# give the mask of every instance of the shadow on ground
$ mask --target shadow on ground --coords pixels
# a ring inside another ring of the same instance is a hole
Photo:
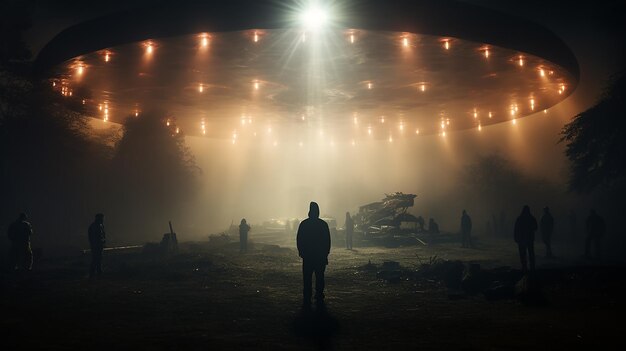
[[[296,336],[307,340],[321,349],[328,349],[332,348],[332,339],[339,333],[340,325],[338,319],[334,317],[326,307],[320,307],[315,309],[303,308],[295,315],[292,324],[292,329]]]

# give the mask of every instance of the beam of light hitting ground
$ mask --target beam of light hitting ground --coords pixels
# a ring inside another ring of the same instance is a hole
[[[564,68],[541,58],[514,50],[454,38],[395,32],[340,28],[332,23],[333,15],[315,1],[294,17],[295,26],[285,29],[256,29],[236,32],[204,33],[169,38],[144,40],[82,55],[57,66],[50,87],[66,97],[80,99],[92,116],[114,123],[157,106],[165,109],[175,117],[176,123],[167,122],[174,132],[230,140],[234,145],[245,139],[269,145],[357,145],[364,140],[380,139],[390,141],[426,135],[445,135],[452,131],[475,128],[479,131],[492,124],[510,121],[515,124],[517,119],[554,106],[570,94],[576,81]]]

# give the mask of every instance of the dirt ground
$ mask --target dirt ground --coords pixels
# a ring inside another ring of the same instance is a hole
[[[33,349],[136,349],[140,350],[253,349],[465,349],[496,350],[535,349],[599,349],[621,339],[625,309],[624,294],[626,276],[621,265],[585,261],[557,245],[554,249],[561,258],[550,260],[538,257],[538,270],[557,272],[555,281],[542,284],[543,303],[529,304],[514,298],[489,301],[481,294],[450,298],[446,286],[439,280],[411,276],[392,282],[376,277],[384,261],[398,261],[403,271],[414,272],[434,258],[479,263],[485,269],[507,266],[518,267],[516,247],[507,241],[478,242],[475,249],[462,249],[454,242],[393,248],[357,247],[352,251],[333,246],[326,275],[326,310],[301,311],[301,262],[290,240],[277,240],[270,235],[259,235],[248,254],[239,254],[237,243],[211,245],[207,242],[182,244],[178,255],[166,258],[129,251],[105,254],[105,272],[102,278],[92,281],[87,278],[89,255],[51,258],[38,262],[31,273],[3,270],[1,283],[0,346],[2,350]],[[538,256],[543,255],[543,247],[537,247]]]

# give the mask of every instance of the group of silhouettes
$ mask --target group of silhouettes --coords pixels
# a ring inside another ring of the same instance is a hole
[[[33,254],[31,246],[31,237],[33,234],[33,228],[25,213],[21,213],[15,221],[9,225],[8,232],[8,237],[11,243],[9,255],[12,268],[16,270],[23,269],[31,272],[33,264]],[[93,221],[88,228],[88,240],[90,245],[91,261],[89,275],[91,279],[102,274],[102,258],[106,240],[106,236],[104,228],[104,214],[98,213]]]
[[[546,257],[550,258],[554,257],[552,250],[552,235],[554,228],[554,219],[551,214],[549,208],[545,206],[544,211],[539,223],[531,213],[529,206],[526,205],[516,220],[514,228],[514,239],[518,246],[519,254],[523,272],[528,272],[528,268],[533,272],[535,268],[535,256],[534,247],[535,233],[539,228],[542,238],[542,240],[546,246]],[[592,208],[586,222],[585,258],[599,258],[601,255],[601,241],[604,236],[606,229],[604,219],[600,216]],[[591,254],[593,245],[595,253]]]
[[[554,258],[552,250],[552,237],[554,229],[554,219],[550,211],[549,207],[545,207],[539,224],[530,211],[530,207],[526,205],[522,209],[521,213],[516,220],[514,227],[514,240],[517,244],[522,268],[523,272],[528,272],[529,267],[532,272],[535,268],[535,254],[534,249],[535,233],[538,229],[541,234],[541,238],[546,247],[546,258]],[[585,257],[587,258],[600,257],[601,245],[601,240],[605,232],[605,224],[603,218],[592,209],[587,219],[586,226]],[[472,224],[471,219],[464,209],[461,218],[461,235],[462,247],[466,248],[472,247],[471,234]],[[590,249],[593,245],[595,253],[593,256]]]
[[[310,202],[308,217],[299,224],[296,237],[298,254],[302,258],[303,288],[303,308],[311,307],[313,273],[315,276],[315,299],[318,307],[324,307],[324,291],[325,285],[324,276],[331,245],[331,238],[328,224],[319,217],[320,211],[317,202]],[[548,257],[553,257],[551,245],[554,220],[547,206],[544,211],[539,223],[531,213],[529,206],[524,206],[521,213],[515,221],[514,232],[514,239],[518,246],[523,273],[535,270],[535,255],[534,248],[535,232],[539,229],[546,247]],[[11,242],[10,259],[14,269],[23,268],[28,271],[32,270],[33,258],[31,246],[32,226],[25,213],[21,213],[17,219],[9,225],[8,236]],[[102,275],[102,256],[106,241],[103,213],[98,213],[88,229],[88,237],[92,259],[89,272],[91,278]],[[595,246],[595,255],[599,257],[601,240],[605,232],[605,221],[592,209],[586,221],[586,231],[585,256],[591,258],[591,245]],[[471,235],[472,220],[464,209],[461,218],[461,237],[462,247],[472,247]],[[239,226],[240,238],[240,252],[247,252],[248,234],[251,228],[243,218]],[[354,230],[354,221],[348,212],[346,216],[346,248],[351,249]]]

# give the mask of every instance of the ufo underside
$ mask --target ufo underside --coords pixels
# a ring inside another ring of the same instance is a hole
[[[520,118],[545,111],[565,99],[575,88],[578,81],[578,65],[572,53],[557,37],[542,27],[510,16],[462,3],[451,2],[398,1],[392,3],[370,0],[351,3],[343,20],[315,30],[281,22],[287,15],[270,1],[233,0],[228,6],[212,3],[114,15],[72,27],[57,36],[40,54],[36,63],[58,93],[82,104],[91,117],[111,123],[121,123],[127,118],[153,118],[158,115],[176,133],[211,138],[240,140],[272,133],[272,139],[292,141],[323,135],[332,140],[354,142],[363,138],[388,139],[416,137],[470,129],[480,131],[492,124],[515,121]]]

